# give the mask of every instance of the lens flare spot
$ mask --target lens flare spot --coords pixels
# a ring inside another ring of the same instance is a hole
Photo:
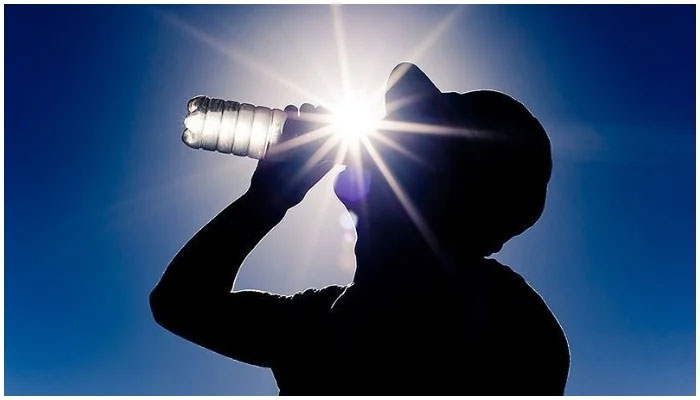
[[[334,184],[334,190],[337,196],[345,203],[355,203],[360,201],[366,197],[370,190],[371,176],[367,171],[360,171],[356,169],[352,169],[346,168],[337,175]]]

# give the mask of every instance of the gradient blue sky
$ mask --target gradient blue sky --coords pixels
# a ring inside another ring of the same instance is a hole
[[[5,6],[5,394],[136,394],[187,395],[277,394],[271,372],[226,359],[173,336],[152,322],[146,297],[174,253],[206,221],[245,190],[256,161],[186,148],[180,140],[186,100],[199,93],[279,107],[309,100],[246,61],[245,53],[304,89],[332,98],[340,85],[332,16],[329,6]],[[547,128],[553,144],[554,168],[545,214],[531,230],[509,242],[496,258],[520,272],[542,294],[564,327],[571,345],[572,367],[566,394],[695,394],[695,7],[691,6],[463,6],[416,61],[444,92],[489,88],[505,91],[526,104]],[[350,281],[352,270],[345,230],[339,222],[343,208],[332,196],[328,176],[248,258],[236,285],[289,293],[311,286]],[[381,86],[394,65],[407,59],[416,47],[456,6],[342,6],[341,11],[350,70],[356,86]]]

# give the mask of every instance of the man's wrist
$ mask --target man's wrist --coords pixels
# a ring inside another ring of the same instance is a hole
[[[250,187],[243,196],[245,197],[247,202],[249,202],[271,216],[279,217],[280,220],[293,205],[283,199],[276,193],[266,190],[262,190],[258,188]]]

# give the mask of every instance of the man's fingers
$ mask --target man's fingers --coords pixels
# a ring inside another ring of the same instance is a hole
[[[287,119],[284,125],[281,137],[281,141],[286,141],[298,136],[299,132],[299,112],[298,108],[294,105],[289,104],[284,109],[285,114],[286,112]]]
[[[322,133],[320,130],[329,123],[329,111],[322,107],[316,107],[309,103],[303,103],[298,110],[294,105],[287,105],[284,110],[287,115],[287,121],[284,127],[282,137],[282,141],[286,141],[297,138],[309,133],[313,133],[315,138]],[[305,151],[314,151],[318,144],[317,141],[310,138],[308,140],[300,139],[295,147],[298,153]]]
[[[321,127],[319,124],[320,121],[317,112],[317,107],[316,107],[309,103],[303,103],[300,108],[299,118],[302,122],[300,135],[309,133]]]
[[[284,112],[287,114],[287,118],[294,118],[298,117],[299,113],[299,111],[297,107],[293,105],[288,105],[284,108]]]

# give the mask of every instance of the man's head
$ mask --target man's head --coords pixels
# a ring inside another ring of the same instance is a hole
[[[406,227],[402,222],[412,218],[395,194],[396,190],[386,178],[386,170],[390,171],[412,205],[443,250],[483,256],[499,251],[505,242],[533,225],[542,214],[551,170],[551,154],[548,136],[534,116],[519,102],[500,92],[483,90],[461,93],[441,93],[422,71],[414,65],[405,63],[396,67],[389,77],[386,95],[387,121],[397,121],[381,132],[385,140],[369,139],[386,164],[384,171],[364,152],[365,180],[369,181],[369,191],[361,196],[348,195],[348,181],[356,185],[357,171],[350,168],[340,174],[336,182],[336,192],[343,203],[373,230],[381,229],[384,234]]]

